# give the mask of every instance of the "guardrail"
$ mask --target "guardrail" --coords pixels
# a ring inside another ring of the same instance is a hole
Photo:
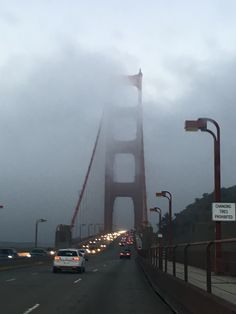
[[[227,275],[236,276],[236,238],[232,238],[230,239],[211,241],[207,241],[191,243],[186,243],[169,246],[159,246],[145,250],[140,251],[140,255],[145,258],[148,263],[166,273],[167,273],[167,269],[170,263],[172,264],[172,275],[176,278],[176,264],[179,263],[183,264],[184,268],[184,281],[188,283],[189,271],[189,266],[197,267],[205,270],[206,282],[206,290],[208,293],[212,293],[212,274],[213,272],[218,275]],[[217,245],[221,247],[221,252],[220,257],[216,258],[214,249]],[[218,265],[218,269],[216,269],[216,265]]]
[[[180,244],[171,246],[159,246],[144,250],[138,250],[138,261],[152,287],[172,308],[177,313],[188,313],[197,314],[201,313],[216,314],[236,314],[236,276],[236,238],[218,241],[210,241]],[[216,260],[215,248],[219,249],[219,244],[221,254],[217,251],[217,258]]]

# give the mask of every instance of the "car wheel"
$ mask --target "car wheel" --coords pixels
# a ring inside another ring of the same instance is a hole
[[[53,273],[57,273],[58,271],[57,267],[53,267],[53,271],[52,269]]]
[[[82,268],[80,267],[78,267],[77,270],[78,273],[82,273]]]
[[[86,272],[86,270],[84,266],[83,268],[83,272]]]

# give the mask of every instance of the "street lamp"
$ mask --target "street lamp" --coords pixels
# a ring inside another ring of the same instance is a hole
[[[161,227],[162,211],[161,208],[157,207],[152,208],[148,209],[152,212],[157,212],[159,215],[159,223],[158,228],[159,228],[158,232],[160,233]]]
[[[221,181],[220,160],[220,128],[218,124],[215,120],[207,118],[200,118],[197,120],[189,120],[185,121],[185,130],[188,131],[196,131],[200,130],[204,132],[206,132],[212,135],[214,140],[214,175],[215,195],[215,201],[220,203],[221,199]],[[210,122],[214,124],[216,128],[217,133],[216,134],[207,128],[207,122]],[[218,241],[221,238],[217,238]]]
[[[80,240],[82,237],[82,227],[85,227],[87,225],[83,223],[84,224],[80,224]]]
[[[214,190],[215,202],[221,202],[221,178],[220,151],[220,128],[218,124],[215,120],[208,118],[200,118],[196,120],[189,120],[185,121],[185,130],[188,131],[196,131],[200,130],[204,132],[206,132],[212,135],[214,142]],[[220,268],[219,269],[219,264],[218,264],[221,257],[221,244],[217,242],[216,247],[215,257],[216,259],[216,272],[218,272]],[[215,240],[221,240],[221,222],[216,220],[215,225]],[[216,134],[211,130],[207,128],[207,122],[211,122],[215,127],[216,129]]]
[[[89,224],[88,225],[88,238],[90,235],[90,226],[91,226],[95,224],[91,223]]]
[[[169,203],[169,215],[168,232],[168,245],[171,246],[172,244],[172,194],[168,191],[160,191],[162,192],[157,192],[156,195],[158,197],[166,197],[168,199]]]
[[[95,223],[94,226],[94,233],[95,235],[98,229],[98,233],[100,233],[100,226],[104,224],[101,223]],[[98,227],[97,229],[96,231],[96,227]]]
[[[99,233],[102,233],[104,228],[104,224],[102,223],[97,224],[99,225]]]
[[[45,222],[48,220],[44,219],[38,219],[37,221],[36,219],[35,233],[35,248],[37,248],[37,244],[38,234],[38,224],[41,222]]]

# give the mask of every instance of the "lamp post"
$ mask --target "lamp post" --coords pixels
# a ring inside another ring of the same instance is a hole
[[[157,212],[159,215],[158,214],[159,218],[158,231],[160,234],[161,226],[162,212],[161,208],[157,207],[152,208],[148,209],[152,212]]]
[[[90,235],[90,226],[91,226],[95,224],[91,223],[89,224],[88,225],[88,238]]]
[[[93,224],[93,233],[95,236],[96,232],[96,228],[97,224]]]
[[[158,197],[164,197],[168,199],[169,203],[169,214],[168,231],[168,245],[171,246],[172,244],[172,194],[168,191],[160,191],[162,192],[157,192],[156,195]]]
[[[82,227],[85,227],[87,225],[85,224],[80,224],[80,240],[82,237]]]
[[[96,227],[98,227],[98,233],[100,233],[100,226],[104,225],[101,223],[95,223],[94,226],[94,234],[96,234],[97,230],[96,231]]]
[[[215,202],[221,202],[221,176],[220,153],[220,128],[218,124],[215,120],[208,118],[200,118],[196,120],[185,120],[185,131],[196,131],[200,130],[208,133],[212,135],[214,142],[214,196]],[[215,262],[216,272],[220,272],[220,264],[219,264],[221,256],[221,244],[217,242],[215,253]],[[221,222],[216,220],[215,225],[215,240],[221,240]],[[208,122],[212,123],[216,129],[216,134],[211,130],[206,127]]]
[[[102,223],[97,224],[99,225],[99,233],[102,233],[104,228],[104,224]]]
[[[38,224],[42,222],[47,222],[47,220],[45,219],[38,219],[37,221],[36,219],[35,234],[35,248],[37,248],[38,234]]]

